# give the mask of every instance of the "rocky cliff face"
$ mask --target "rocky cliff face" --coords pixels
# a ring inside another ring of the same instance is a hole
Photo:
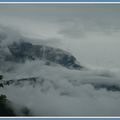
[[[19,63],[23,63],[28,60],[34,61],[35,60],[42,60],[46,62],[46,65],[51,65],[49,64],[54,63],[60,65],[69,69],[79,69],[83,68],[77,61],[75,57],[73,55],[66,51],[56,48],[51,47],[46,45],[40,44],[41,45],[36,45],[30,42],[34,41],[34,39],[28,38],[23,36],[18,32],[9,28],[0,26],[0,64],[1,62],[0,67],[1,68],[3,67],[4,70],[5,66],[11,65],[8,63],[11,62],[14,64]]]
[[[60,49],[55,48],[43,45],[32,45],[34,44],[27,42],[22,42],[24,41],[17,43],[15,42],[12,44],[8,46],[9,50],[11,54],[12,55],[8,55],[6,58],[7,61],[24,62],[27,60],[37,60],[35,59],[43,60],[47,61],[46,64],[49,65],[51,61],[52,62],[55,63],[70,69],[81,69],[82,67],[77,61],[75,57],[69,53]]]

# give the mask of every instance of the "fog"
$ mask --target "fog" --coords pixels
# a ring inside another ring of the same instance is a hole
[[[119,62],[120,59],[119,54],[119,48],[120,40],[119,42],[120,33],[119,35],[120,27],[119,28],[120,24],[119,22],[120,18],[119,12],[120,6],[118,5],[60,5],[20,5],[6,5],[2,6],[1,4],[0,9],[1,10],[0,14],[1,20],[0,18],[0,23],[7,26],[11,26],[23,32],[24,35],[31,37],[42,39],[47,39],[56,43],[58,42],[59,43],[54,45],[56,46],[65,49],[71,52],[78,58],[81,63],[97,67],[118,68],[120,67]]]
[[[120,33],[120,13],[120,5],[0,5],[0,43],[1,47],[5,47],[14,41],[19,41],[23,39],[30,42],[34,44],[43,44],[57,48],[60,48],[69,52],[75,56],[81,65],[85,66],[87,70],[80,71],[74,70],[70,70],[54,63],[50,66],[46,66],[43,61],[36,60],[34,61],[27,61],[23,64],[11,64],[11,66],[14,66],[14,70],[10,72],[6,72],[0,71],[4,75],[6,80],[12,79],[16,79],[33,77],[39,77],[38,81],[44,78],[44,82],[43,85],[35,84],[35,86],[23,83],[22,85],[18,86],[13,85],[7,86],[0,88],[0,93],[7,95],[8,99],[14,103],[14,109],[19,112],[17,106],[27,106],[31,111],[33,115],[40,115],[44,116],[49,115],[79,115],[77,116],[84,115],[86,116],[91,115],[95,116],[100,115],[108,115],[112,116],[115,115],[120,116],[120,104],[119,106],[120,98],[119,90],[120,86],[120,63],[119,65],[120,58],[119,54],[120,48]],[[113,87],[115,86],[117,90],[113,91],[106,88],[111,86]],[[99,89],[95,86],[100,86],[105,84],[105,89],[103,86]]]
[[[42,62],[36,61],[32,62],[28,62],[23,65],[14,71],[10,73],[7,73],[6,76],[9,79],[14,79],[30,77],[36,76],[39,77],[38,81],[40,81],[44,79],[43,83],[39,84],[39,82],[34,84],[27,83],[27,81],[22,83],[18,85],[17,84],[8,86],[3,87],[5,88],[0,88],[0,92],[3,94],[7,95],[8,99],[13,102],[14,107],[15,111],[19,111],[19,109],[23,106],[27,107],[31,111],[31,115],[40,116],[77,116],[98,116],[119,116],[120,114],[120,108],[119,104],[120,100],[120,96],[119,91],[115,91],[107,90],[106,88],[96,89],[95,89],[93,84],[98,84],[98,85],[102,84],[109,85],[116,85],[120,87],[119,72],[112,71],[94,70],[85,71],[69,70],[65,68],[58,66],[45,66]]]

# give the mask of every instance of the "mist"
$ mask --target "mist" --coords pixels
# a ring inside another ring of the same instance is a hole
[[[23,40],[31,43],[37,45],[45,45],[50,46],[54,48],[59,48],[63,50],[67,51],[76,57],[77,61],[79,61],[81,65],[88,69],[84,70],[71,70],[57,64],[53,63],[49,66],[46,65],[44,60],[25,61],[25,63],[14,63],[14,62],[3,64],[1,62],[1,66],[5,69],[0,71],[4,76],[5,81],[10,80],[16,80],[23,78],[38,77],[37,82],[32,85],[28,79],[26,82],[19,83],[19,85],[13,84],[0,89],[0,93],[6,95],[11,102],[12,100],[14,109],[20,116],[19,110],[17,107],[21,108],[24,106],[28,108],[33,116],[55,116],[59,116],[63,115],[68,116],[88,116],[90,115],[95,116],[99,115],[102,116],[106,115],[115,116],[120,116],[120,94],[119,96],[120,88],[120,63],[119,65],[120,58],[119,54],[120,48],[120,33],[120,13],[120,5],[83,5],[77,4],[79,5],[0,5],[0,47],[4,48],[5,52],[9,52],[6,46],[15,42],[19,42]],[[8,67],[12,69],[10,72],[6,71]],[[42,79],[45,82],[41,83]]]
[[[20,30],[25,36],[42,39],[48,39],[49,41],[53,41],[52,44],[56,43],[55,46],[67,50],[71,52],[78,58],[81,63],[86,64],[90,66],[98,67],[115,68],[115,69],[120,67],[119,64],[119,43],[120,45],[119,39],[120,35],[119,34],[120,27],[119,23],[120,17],[118,10],[119,12],[119,5],[64,5],[31,5],[33,6],[28,5],[24,6],[20,5],[12,6],[8,6],[1,7],[1,15],[0,13],[1,18],[0,23],[7,26],[11,26],[16,29]],[[13,11],[18,11],[17,13]],[[30,10],[28,9],[31,8]]]

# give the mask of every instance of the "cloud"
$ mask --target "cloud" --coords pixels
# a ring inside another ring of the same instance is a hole
[[[112,14],[102,13],[101,14],[96,12],[93,14],[91,13],[77,16],[69,17],[69,19],[64,18],[59,20],[60,27],[61,26],[62,26],[60,30],[59,29],[59,34],[61,34],[65,36],[66,37],[74,39],[79,39],[85,37],[89,35],[89,33],[93,32],[104,33],[104,35],[111,35],[119,31],[120,31],[119,22],[120,16],[117,14],[115,14],[115,15],[111,13]]]
[[[51,5],[53,6],[45,5],[44,6],[38,5],[33,5],[29,6],[17,6],[19,7],[13,6],[9,6],[10,9],[8,10],[7,6],[5,6],[1,8],[0,17],[1,17],[0,22],[2,24],[16,29],[25,37],[34,38],[34,40],[30,39],[28,40],[31,40],[38,45],[40,38],[42,43],[48,44],[68,51],[75,55],[79,60],[81,62],[84,64],[92,65],[96,66],[117,67],[119,66],[119,58],[118,54],[119,50],[119,43],[120,45],[119,38],[120,24],[119,5],[84,5],[86,6],[80,5]],[[12,10],[16,11],[18,12],[12,12],[14,11]]]
[[[1,46],[6,46],[13,43],[14,42],[26,41],[30,42],[34,44],[43,44],[53,46],[57,46],[55,45],[60,44],[60,39],[58,38],[41,38],[43,37],[39,38],[41,37],[38,38],[34,36],[32,37],[28,35],[29,36],[25,36],[19,29],[13,27],[2,25],[0,25],[0,38]]]
[[[14,12],[7,11],[6,13],[0,12],[1,19],[0,22],[6,24],[7,27],[1,27],[0,32],[0,39],[5,45],[17,40],[23,39],[31,42],[35,44],[45,44],[61,48],[67,50],[73,54],[86,66],[90,65],[96,69],[94,70],[82,71],[68,70],[59,66],[54,65],[50,66],[45,66],[44,62],[36,61],[32,62],[28,61],[24,64],[16,65],[16,70],[9,73],[0,72],[5,75],[5,79],[9,79],[35,76],[39,77],[39,83],[42,77],[46,81],[41,85],[37,85],[34,87],[30,86],[30,84],[24,83],[20,86],[16,86],[12,85],[4,88],[6,89],[0,88],[0,93],[3,93],[7,95],[9,99],[15,103],[15,105],[27,106],[32,112],[35,115],[112,115],[120,115],[120,97],[119,90],[115,91],[109,90],[105,87],[113,87],[115,86],[120,87],[119,62],[120,40],[119,42],[120,34],[119,35],[120,27],[120,14],[115,10],[119,9],[119,5],[115,6],[109,6],[110,8],[102,6],[92,5],[94,6],[81,6],[73,6],[69,9],[63,6],[64,10],[57,6],[52,8],[47,9],[43,7],[42,12],[38,12],[33,6],[32,9],[35,12],[27,12],[19,10],[19,12]],[[97,85],[103,86],[99,89],[94,87]],[[38,7],[37,10],[42,9]],[[29,8],[23,8],[26,10]],[[101,69],[98,67],[104,67]],[[110,67],[112,71],[108,69]],[[113,69],[116,68],[116,71]]]
[[[106,74],[105,70],[98,70],[96,73],[96,70],[83,71],[69,70],[62,67],[56,66],[46,66],[38,61],[34,61],[32,62],[28,62],[23,65],[19,66],[17,70],[12,73],[9,74],[9,79],[11,75],[11,78],[17,76],[21,73],[21,77],[30,77],[30,75],[37,76],[35,75],[39,76],[38,82],[35,83],[34,88],[32,84],[28,82],[28,83],[24,81],[21,85],[15,85],[5,86],[5,88],[0,88],[0,92],[7,95],[8,99],[12,101],[14,104],[15,110],[18,106],[25,106],[31,110],[33,116],[34,115],[46,115],[44,116],[50,115],[48,116],[64,115],[68,116],[69,115],[78,115],[76,116],[85,115],[85,116],[92,115],[94,116],[99,115],[103,115],[101,116],[107,115],[111,116],[115,115],[119,115],[120,113],[119,105],[120,99],[119,91],[110,91],[104,88],[99,89],[95,89],[93,85],[90,83],[104,84],[108,84],[106,85],[112,84],[112,85],[116,83],[119,87],[120,86],[119,81],[119,72],[114,72],[116,71],[111,72],[107,71],[107,74],[111,74],[111,76],[109,77],[105,77],[100,75],[101,73],[105,73]],[[40,83],[41,79],[45,79],[41,85]]]
[[[73,38],[78,39],[84,37],[85,33],[84,31],[84,27],[83,26],[79,26],[79,23],[78,25],[75,21],[75,24],[74,22],[66,25],[62,25],[65,26],[61,29],[60,29],[58,33],[64,35],[62,36],[67,37],[73,39],[75,39]]]

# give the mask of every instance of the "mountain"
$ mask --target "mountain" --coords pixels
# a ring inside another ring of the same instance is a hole
[[[28,85],[33,87],[38,86],[40,86],[41,90],[41,92],[47,91],[49,91],[50,88],[54,89],[58,89],[59,87],[60,86],[56,84],[56,81],[48,79],[46,79],[42,77],[29,77],[29,78],[13,79],[4,81],[0,83],[0,87],[3,88],[5,87],[3,86],[7,86],[11,85],[21,87]],[[92,81],[90,82],[85,80],[83,81],[79,81],[79,82],[81,85],[85,85],[89,84],[94,87],[94,89],[98,90],[100,89],[104,89],[108,91],[119,92],[120,92],[120,85],[119,85],[115,83],[110,84],[109,82],[109,84],[104,82],[103,83],[99,83],[94,81],[93,83]],[[78,81],[72,80],[71,80],[68,80],[66,81],[75,87],[80,85],[76,84]],[[49,89],[46,89],[46,82],[49,87]],[[59,94],[63,95],[63,91]],[[43,90],[44,88],[44,91]]]
[[[93,116],[97,115],[101,116],[110,115],[120,115],[120,70],[109,69],[103,68],[90,68],[86,70],[81,68],[85,68],[77,60],[75,56],[68,52],[54,47],[49,47],[49,42],[45,44],[39,40],[39,44],[35,44],[34,39],[25,38],[20,35],[15,31],[9,30],[6,28],[5,32],[0,32],[0,74],[4,76],[0,83],[0,95],[5,95],[8,100],[11,101],[12,107],[16,115],[21,116],[19,115],[42,116],[64,116],[68,115],[79,116]],[[1,112],[6,111],[6,105]]]
[[[0,68],[4,68],[7,66],[11,66],[9,65],[11,64],[24,63],[27,61],[33,61],[37,60],[44,61],[46,65],[56,64],[69,69],[74,69],[79,70],[84,67],[82,66],[81,66],[75,57],[70,53],[61,49],[56,48],[52,47],[50,47],[48,43],[46,46],[46,43],[42,42],[46,40],[43,40],[39,39],[38,42],[40,44],[34,44],[34,41],[37,39],[29,38],[25,37],[22,35],[17,31],[7,27],[1,27],[0,25],[0,64]],[[10,62],[10,64],[8,63]]]
[[[60,49],[51,47],[44,45],[33,45],[32,43],[28,42],[20,41],[22,42],[13,42],[12,44],[8,45],[8,48],[10,52],[10,54],[7,54],[5,57],[5,61],[10,61],[19,63],[23,63],[28,60],[34,61],[35,60],[41,60],[46,61],[46,65],[50,65],[51,62],[54,63],[58,64],[69,69],[76,69],[81,70],[79,69],[83,68],[77,61],[75,57],[71,54],[70,53]]]

